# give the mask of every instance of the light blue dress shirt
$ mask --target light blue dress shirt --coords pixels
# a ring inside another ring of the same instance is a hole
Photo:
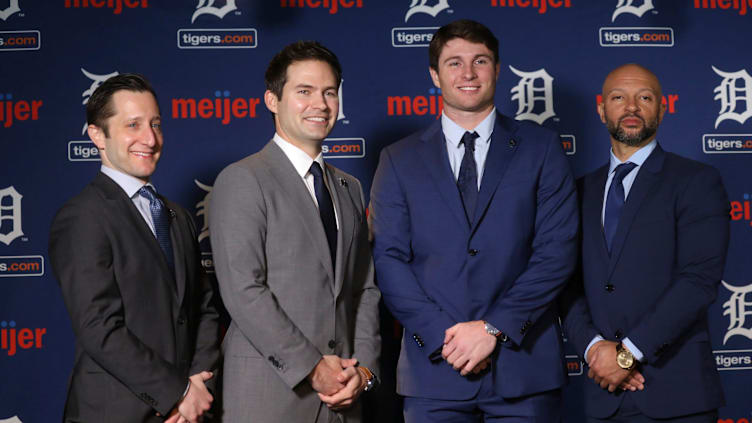
[[[464,145],[460,143],[464,134],[467,130],[463,128],[446,116],[446,114],[442,114],[441,120],[442,130],[445,138],[449,161],[454,176],[455,182],[458,178],[461,164],[465,149]],[[485,164],[490,145],[490,140],[494,127],[496,115],[495,106],[486,118],[477,125],[474,129],[468,132],[477,132],[480,137],[476,139],[474,156],[478,172],[477,182],[479,191]]]
[[[144,182],[137,178],[106,166],[102,164],[100,171],[109,177],[122,188],[134,204],[155,236],[156,238],[156,232],[150,208],[150,201],[137,193],[145,185],[151,186],[157,192],[153,184]]]
[[[601,213],[601,224],[603,225],[605,214],[605,210],[607,194],[614,176],[616,167],[623,163],[630,162],[638,165],[628,173],[624,178],[622,182],[625,195],[625,203],[627,199],[632,186],[641,167],[653,151],[658,143],[655,139],[638,150],[630,156],[626,162],[621,162],[614,154],[612,149],[610,152],[610,162],[608,176],[604,190],[603,205]],[[621,340],[624,345],[634,356],[639,361],[643,361],[644,355],[627,336]],[[596,335],[586,348],[584,357],[587,361],[587,355],[591,347],[596,343],[605,339],[600,335]]]

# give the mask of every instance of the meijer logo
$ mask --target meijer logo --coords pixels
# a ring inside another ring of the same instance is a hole
[[[43,104],[42,100],[14,100],[13,94],[9,93],[5,94],[0,93],[0,122],[4,128],[8,128],[18,121],[28,121],[26,120],[37,121],[39,118],[39,110]]]
[[[16,239],[24,235],[22,225],[21,201],[23,197],[12,185],[0,190],[0,242],[8,245]]]
[[[421,116],[426,114],[439,117],[443,109],[443,99],[439,90],[432,88],[428,90],[429,96],[420,95],[412,96],[387,96],[387,112],[388,116],[417,115]]]
[[[47,328],[23,328],[17,327],[17,323],[12,320],[8,321],[2,320],[0,323],[0,349],[6,351],[7,356],[14,356],[19,350],[40,349],[44,348],[43,341],[43,337],[47,332]]]
[[[329,9],[329,14],[336,14],[339,10],[339,8],[344,8],[348,9],[353,8],[363,8],[363,0],[280,0],[280,6],[283,8],[320,8]]]
[[[112,9],[113,14],[121,14],[124,8],[130,9],[141,8],[148,8],[148,0],[65,0],[65,8],[105,8]]]
[[[745,222],[752,227],[752,223],[751,202],[752,197],[749,193],[745,193],[742,200],[730,201],[730,216],[732,221]]]
[[[716,8],[724,10],[737,10],[739,15],[746,15],[748,10],[752,8],[752,0],[694,0],[694,8],[697,9],[717,9]]]
[[[245,98],[239,97],[231,98],[228,90],[221,91],[217,90],[214,94],[214,98],[207,97],[201,98],[178,98],[172,99],[172,118],[177,119],[217,119],[224,125],[228,125],[233,118],[255,118],[257,115],[257,107],[262,100],[259,98]]]
[[[571,8],[571,0],[491,0],[491,7],[512,7],[527,8],[532,6],[535,10],[537,7],[539,15],[547,12],[549,8],[557,9],[562,7],[567,8]]]

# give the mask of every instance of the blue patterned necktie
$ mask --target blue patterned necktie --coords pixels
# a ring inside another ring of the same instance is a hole
[[[457,183],[460,192],[468,222],[472,224],[478,196],[478,173],[474,155],[475,145],[475,139],[479,137],[477,132],[467,132],[464,134],[460,143],[464,144],[465,150],[460,167]]]
[[[615,168],[613,178],[607,195],[603,227],[609,253],[610,253],[612,244],[618,225],[621,212],[625,202],[625,194],[623,184],[623,180],[626,175],[634,169],[637,165],[631,162],[627,162],[619,165]]]
[[[322,170],[318,162],[314,161],[310,168],[309,172],[314,176],[314,188],[315,194],[318,204],[319,213],[325,232],[329,246],[333,270],[336,269],[337,231],[335,214],[330,193],[324,182]]]
[[[162,201],[158,197],[151,186],[144,186],[137,193],[150,201],[150,210],[154,225],[157,240],[167,260],[170,270],[174,273],[174,259],[170,233],[169,212]]]

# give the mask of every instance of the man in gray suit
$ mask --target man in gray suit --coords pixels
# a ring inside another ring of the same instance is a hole
[[[376,385],[375,370],[380,348],[378,313],[379,292],[374,283],[362,189],[357,179],[322,161],[322,143],[336,122],[339,106],[338,89],[341,79],[341,67],[335,55],[317,42],[297,42],[286,47],[271,60],[265,76],[265,104],[274,116],[276,134],[261,151],[226,167],[216,179],[212,194],[210,220],[212,248],[221,295],[233,320],[224,341],[223,422],[360,422],[362,412],[356,401],[360,394]]]

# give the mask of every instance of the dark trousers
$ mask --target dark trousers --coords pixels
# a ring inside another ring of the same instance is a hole
[[[558,389],[520,398],[506,399],[495,393],[491,384],[491,378],[488,374],[482,381],[478,395],[474,398],[467,400],[441,400],[412,397],[404,397],[404,413],[405,423],[469,423],[492,422],[517,423],[557,423],[561,421],[561,393]]]
[[[613,416],[603,419],[588,417],[587,423],[681,423],[716,423],[718,418],[717,410],[673,418],[663,419],[654,419],[644,415],[637,407],[629,393],[625,393],[625,397],[620,407]]]

